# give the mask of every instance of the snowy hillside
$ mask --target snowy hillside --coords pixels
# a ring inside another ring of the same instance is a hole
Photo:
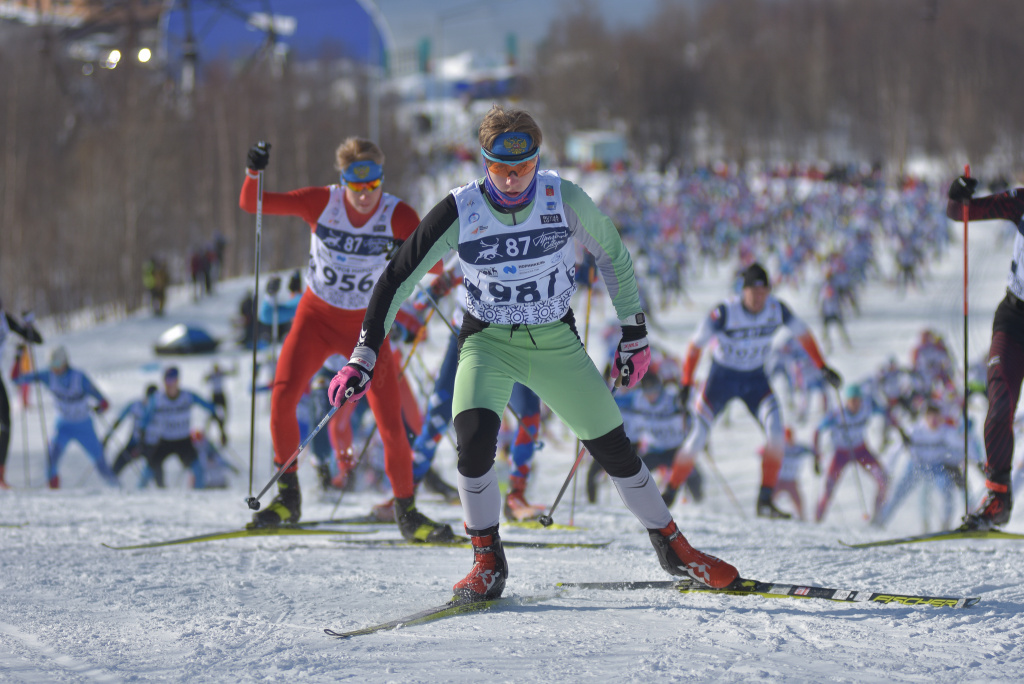
[[[556,522],[580,525],[581,531],[502,530],[506,539],[611,541],[605,549],[510,549],[508,595],[552,594],[541,602],[340,641],[325,636],[322,629],[351,630],[442,603],[472,563],[467,549],[361,548],[340,537],[265,537],[121,552],[104,547],[240,528],[247,520],[248,477],[238,477],[229,491],[190,491],[175,458],[168,461],[168,490],[105,489],[77,445],[64,455],[61,491],[43,490],[45,457],[37,407],[24,414],[11,392],[14,429],[6,479],[14,488],[0,496],[0,680],[25,682],[216,681],[580,681],[855,681],[902,682],[1019,681],[1024,675],[1024,567],[1020,542],[972,541],[861,550],[844,549],[837,540],[860,541],[922,531],[916,503],[908,503],[884,531],[868,528],[859,498],[873,495],[873,484],[861,472],[862,495],[848,469],[824,524],[754,519],[761,431],[738,403],[710,438],[715,462],[740,504],[737,509],[705,460],[707,497],[700,505],[678,502],[672,511],[693,545],[733,562],[744,577],[855,590],[980,597],[980,605],[964,610],[681,594],[668,590],[552,592],[557,581],[665,579],[644,531],[606,485],[596,506],[587,503],[582,485],[555,511]],[[48,338],[40,356],[57,344],[67,345],[72,364],[88,371],[117,410],[158,379],[164,363],[152,356],[152,342],[174,322],[196,323],[222,338],[231,338],[230,321],[250,281],[223,283],[215,296],[196,304],[179,295],[162,320],[143,316]],[[893,355],[905,362],[913,340],[926,325],[941,331],[962,364],[962,253],[960,245],[932,268],[924,292],[901,295],[875,282],[863,294],[860,317],[849,320],[853,349],[838,348],[829,360],[848,379],[859,379]],[[971,225],[970,357],[984,354],[1010,255],[993,224]],[[183,387],[205,392],[201,379],[213,360],[240,371],[229,381],[231,452],[237,462],[248,463],[250,355],[226,341],[217,355],[179,359]],[[723,266],[691,283],[692,303],[659,313],[658,341],[680,353],[700,317],[727,294],[729,267]],[[530,499],[551,503],[573,460],[573,442],[556,427],[536,459]],[[267,397],[259,396],[256,492],[271,476]],[[312,466],[303,461],[304,519],[328,519],[335,505],[318,495]],[[781,288],[777,293],[820,332],[811,292]],[[374,492],[346,495],[336,515],[359,515],[386,497]],[[460,510],[425,492],[419,506],[430,516],[459,524]],[[595,351],[609,306],[595,298],[591,337]],[[440,355],[447,332],[435,321],[427,356]],[[448,447],[438,455],[443,475],[454,481],[454,456]],[[803,484],[805,501],[821,492],[808,467]],[[398,538],[394,527],[370,527],[368,537]],[[51,429],[55,410],[47,397],[44,407]],[[812,425],[798,426],[798,437],[809,440]],[[1024,533],[1021,512],[1008,530]],[[122,479],[135,483],[131,468]]]

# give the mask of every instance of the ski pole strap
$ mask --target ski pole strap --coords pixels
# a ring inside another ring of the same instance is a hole
[[[333,405],[320,422],[300,444],[287,461],[283,464],[255,498],[257,500],[261,498],[280,478],[291,466],[296,460],[302,451],[329,421],[337,411],[339,407]]]

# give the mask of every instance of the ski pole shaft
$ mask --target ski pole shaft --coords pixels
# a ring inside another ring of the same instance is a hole
[[[964,228],[963,249],[963,320],[964,354],[963,358],[964,368],[964,390],[963,413],[962,419],[964,428],[964,494],[965,516],[969,514],[969,497],[967,483],[969,442],[968,419],[968,375],[969,371],[968,334],[968,228],[969,218],[969,202],[964,200],[962,211]],[[970,165],[966,164],[964,168],[964,176],[970,178]]]
[[[38,400],[41,426],[43,441],[46,448],[47,457],[49,460],[50,446],[42,391],[38,391],[37,396]],[[31,364],[33,371],[38,370],[32,344],[30,343],[28,349]]]
[[[558,506],[570,483],[574,480],[574,476],[586,452],[586,447],[580,449],[577,457],[556,498],[547,514],[540,515],[538,520],[544,527],[548,527],[554,523],[552,515]]]
[[[430,322],[434,309],[425,316],[423,329],[414,339],[409,351],[408,355],[404,360],[398,374],[400,378],[404,374],[410,363],[420,343],[426,336],[426,324]],[[350,468],[353,473],[361,462],[370,445],[373,438],[377,431],[378,425],[376,420],[375,420],[359,454]],[[343,489],[329,517],[333,518],[344,497],[344,491]]]
[[[247,498],[246,502],[250,509],[255,510],[259,510],[260,506],[259,500],[280,478],[295,461],[302,451],[331,419],[339,408],[338,406],[332,406],[320,422],[305,439],[301,442],[297,448],[285,463],[279,467],[274,475],[257,496]]]
[[[258,364],[257,359],[258,325],[259,280],[261,245],[263,192],[264,170],[257,170],[257,197],[256,220],[255,253],[254,284],[252,306],[252,389],[250,417],[249,470],[249,500],[254,500],[251,495],[253,487],[255,444],[256,379]],[[258,507],[258,497],[255,498]]]
[[[589,344],[589,335],[591,315],[591,310],[593,290],[593,283],[591,282],[587,290],[584,339],[584,348],[587,349]],[[570,525],[574,525],[574,517],[576,497],[576,480],[573,474],[573,485],[570,509]],[[580,448],[579,438],[577,436],[576,449]]]
[[[709,448],[705,447],[704,453],[706,456],[711,467],[712,471],[723,490],[736,508],[743,520],[748,519],[735,494],[729,485],[727,480],[718,468],[715,460]]]
[[[538,521],[545,527],[550,527],[553,523],[552,515],[560,502],[569,485],[573,480],[576,473],[586,451],[585,447],[580,449],[571,469],[562,485],[560,490],[547,514],[544,514],[538,517]],[[613,396],[618,388],[618,382],[612,387],[611,392]]]

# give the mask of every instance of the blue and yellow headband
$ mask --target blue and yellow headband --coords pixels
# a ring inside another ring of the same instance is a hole
[[[381,165],[369,160],[354,162],[341,171],[341,177],[344,182],[358,183],[369,182],[382,178],[383,174],[383,169]]]
[[[532,138],[529,134],[520,132],[508,132],[498,135],[489,151],[482,147],[481,151],[486,160],[497,162],[518,163],[531,159],[539,154],[539,147],[535,146]]]

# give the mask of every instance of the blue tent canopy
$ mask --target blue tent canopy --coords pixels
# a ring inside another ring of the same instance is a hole
[[[387,53],[392,41],[385,22],[373,3],[363,0],[208,0],[192,0],[186,4],[176,0],[165,16],[164,34],[168,64],[180,64],[190,26],[196,51],[202,63],[220,59],[243,59],[255,54],[272,29],[277,43],[286,45],[293,56],[301,60],[314,59],[326,56],[349,59],[367,65],[387,66]]]

